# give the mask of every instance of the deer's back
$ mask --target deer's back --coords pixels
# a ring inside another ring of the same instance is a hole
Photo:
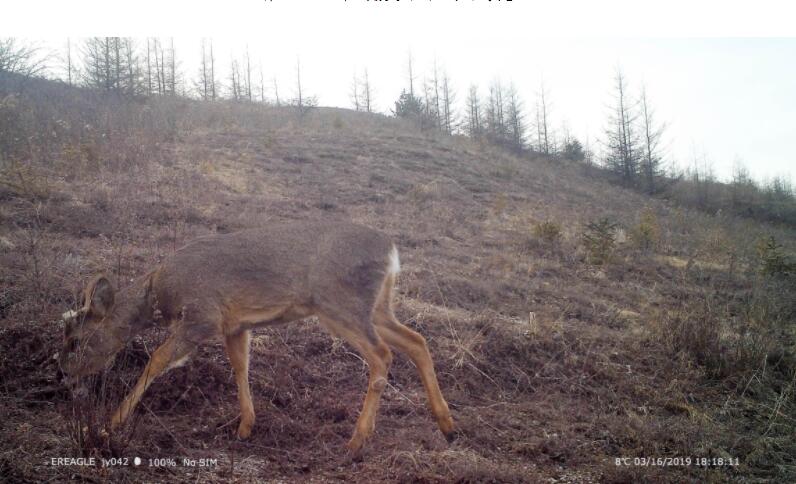
[[[167,258],[153,275],[153,287],[158,306],[172,313],[186,306],[212,307],[224,311],[243,308],[248,310],[295,305],[309,306],[323,299],[377,291],[385,272],[392,243],[387,236],[376,230],[348,222],[293,222],[232,233],[200,237]]]

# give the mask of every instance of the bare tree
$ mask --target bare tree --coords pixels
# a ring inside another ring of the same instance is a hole
[[[358,79],[355,71],[353,76],[351,88],[351,100],[353,101],[354,107],[356,111],[360,111],[360,104],[359,85],[360,83]]]
[[[261,97],[260,101],[264,104],[266,100],[265,97],[264,76],[263,72],[262,61],[260,61],[260,66],[259,70],[260,76],[260,91]]]
[[[296,104],[299,108],[303,107],[303,101],[301,81],[300,60],[297,56],[296,68],[297,88],[297,95]]]
[[[159,38],[153,38],[153,45],[155,64],[157,88],[158,95],[162,95],[166,93],[165,70],[163,59],[163,51]]]
[[[204,37],[201,42],[201,57],[199,75],[199,87],[202,100],[208,101],[210,95],[209,68],[206,47],[206,40]]]
[[[71,38],[67,38],[67,41],[65,57],[66,64],[67,78],[67,82],[69,86],[73,86],[73,70],[72,51]]]
[[[695,149],[693,156],[692,167],[688,169],[688,175],[693,187],[694,200],[692,202],[699,208],[703,210],[713,210],[716,199],[714,194],[716,183],[715,173],[712,162],[710,161],[705,153],[697,154]]]
[[[435,57],[433,67],[433,93],[434,109],[434,113],[436,120],[436,125],[438,129],[442,127],[442,118],[440,106],[440,91],[439,72],[436,59]]]
[[[129,94],[135,95],[141,93],[141,71],[140,60],[136,52],[137,50],[134,39],[130,38],[124,38],[122,48],[126,61],[127,73],[126,88]]]
[[[425,118],[428,120],[435,120],[436,116],[435,113],[432,113],[432,97],[433,97],[431,84],[429,83],[427,78],[424,75],[423,80],[423,90],[424,98],[423,96],[424,112]]]
[[[46,67],[44,58],[39,57],[39,49],[33,45],[23,44],[17,39],[10,37],[0,38],[0,72],[8,72],[30,76],[42,74]]]
[[[506,128],[509,145],[516,151],[522,151],[525,146],[525,132],[526,130],[524,114],[522,112],[522,102],[513,83],[511,83],[507,91],[506,110]]]
[[[296,69],[296,89],[297,97],[293,100],[292,104],[300,109],[302,113],[305,113],[308,108],[312,108],[317,106],[318,99],[314,96],[307,96],[304,91],[302,84],[300,59],[297,56]]]
[[[635,107],[629,96],[626,80],[620,68],[617,68],[615,75],[615,91],[614,96],[615,104],[605,133],[606,137],[606,157],[605,162],[607,167],[619,175],[625,185],[631,185],[635,183],[641,154],[640,143],[636,130],[637,116]]]
[[[239,64],[235,58],[231,56],[230,77],[230,94],[232,99],[236,101],[240,100],[242,96],[240,80]]]
[[[213,49],[213,43],[211,38],[210,41],[210,86],[211,100],[216,101],[216,92],[217,92],[216,88],[215,65],[215,61]]]
[[[139,88],[138,77],[138,60],[134,53],[135,48],[132,39],[124,39],[117,37],[94,37],[86,40],[82,48],[83,62],[83,80],[86,86],[129,94],[136,94]]]
[[[484,118],[485,132],[490,141],[499,144],[504,144],[507,140],[507,129],[505,121],[504,111],[503,87],[500,80],[496,79],[489,87],[489,95],[487,99],[486,110]]]
[[[152,82],[151,59],[151,54],[152,48],[150,44],[151,40],[148,36],[145,42],[147,42],[146,65],[147,89],[147,95],[151,96],[153,92],[152,87]]]
[[[546,154],[552,154],[554,150],[552,135],[550,128],[550,108],[547,90],[543,81],[537,94],[536,111],[536,120],[537,148],[539,152]]]
[[[412,98],[416,97],[415,96],[414,89],[414,82],[415,78],[413,70],[413,60],[411,51],[409,51],[408,56],[408,71],[409,89],[409,93]]]
[[[246,93],[247,97],[250,102],[252,101],[252,93],[251,72],[251,68],[249,51],[248,44],[246,46]]]
[[[362,93],[365,111],[369,113],[373,112],[373,91],[369,79],[368,69],[365,67],[364,72],[362,86]]]
[[[645,190],[649,193],[653,193],[658,192],[657,179],[664,175],[664,170],[662,166],[663,160],[663,156],[661,152],[661,139],[665,125],[656,125],[654,120],[653,111],[648,102],[645,86],[642,85],[640,100],[643,143],[643,155],[641,161],[641,169],[644,179]]]
[[[170,95],[176,95],[177,93],[178,76],[176,66],[177,66],[176,55],[176,51],[174,45],[174,41],[173,37],[170,38],[169,61],[169,79]]]
[[[273,80],[273,84],[275,97],[275,101],[277,106],[281,106],[280,98],[279,96],[278,85],[276,77],[275,76],[271,79]]]
[[[758,189],[747,168],[741,160],[736,159],[733,166],[732,178],[730,185],[730,201],[733,208],[737,213],[743,209],[747,209],[753,205],[754,201],[754,196]]]
[[[443,104],[442,111],[442,127],[447,134],[452,134],[454,127],[457,123],[456,116],[454,111],[455,97],[449,76],[448,76],[447,71],[443,70],[442,81],[442,88],[443,96],[442,100]]]
[[[472,84],[468,90],[467,105],[467,109],[465,117],[465,123],[467,134],[472,138],[477,138],[483,134],[482,122],[481,103],[478,93],[478,89],[476,85]]]

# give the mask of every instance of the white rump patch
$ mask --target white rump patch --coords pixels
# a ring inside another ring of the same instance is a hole
[[[189,360],[190,356],[191,355],[186,355],[181,358],[170,363],[167,370],[178,368],[185,365],[185,363]]]
[[[68,310],[62,314],[62,320],[64,321],[68,321],[76,319],[79,314],[77,311],[72,310]]]
[[[400,271],[400,262],[398,253],[397,248],[393,245],[389,254],[389,260],[388,273],[397,275]]]

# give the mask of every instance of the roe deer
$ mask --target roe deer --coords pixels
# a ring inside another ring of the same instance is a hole
[[[124,423],[154,379],[170,369],[182,365],[202,342],[222,338],[236,377],[241,414],[238,437],[249,437],[255,418],[248,380],[250,333],[253,328],[290,322],[315,315],[330,332],[345,339],[362,354],[369,367],[369,382],[364,403],[348,446],[351,451],[358,451],[374,429],[376,413],[392,359],[391,347],[406,353],[418,369],[439,428],[450,441],[455,434],[449,408],[440,391],[425,338],[396,320],[392,308],[392,291],[399,268],[398,251],[390,239],[378,231],[351,223],[303,223],[277,225],[229,234],[200,237],[164,260],[160,266],[116,294],[105,276],[96,276],[85,289],[83,308],[65,313],[65,341],[59,364],[69,383],[110,366],[115,356],[135,334],[159,321],[170,323],[170,335],[152,355],[139,380],[112,417],[111,429]]]

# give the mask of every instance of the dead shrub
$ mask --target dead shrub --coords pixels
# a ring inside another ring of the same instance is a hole
[[[417,183],[408,191],[408,196],[413,203],[420,205],[427,203],[440,197],[441,191],[438,183],[435,179],[428,183]]]
[[[776,296],[772,297],[770,291],[764,290],[753,293],[736,307],[718,300],[713,295],[706,295],[694,300],[683,303],[679,309],[663,314],[657,336],[673,354],[686,354],[704,368],[708,377],[736,382],[744,381],[753,373],[764,367],[769,370],[778,369],[780,373],[793,372],[795,361],[792,349],[788,349],[781,336],[786,315]]]

